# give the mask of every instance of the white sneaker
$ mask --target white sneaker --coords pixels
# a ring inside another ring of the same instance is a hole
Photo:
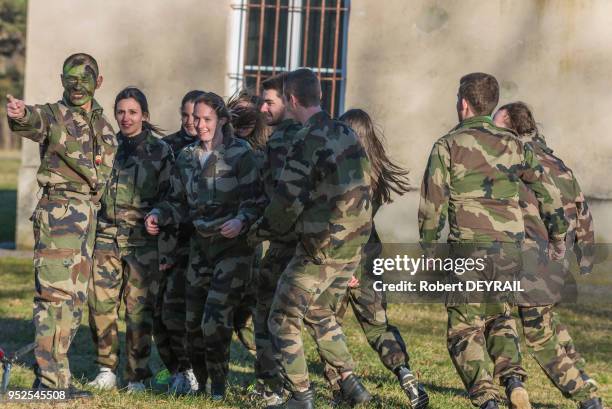
[[[129,394],[145,392],[146,388],[143,382],[129,382],[127,386],[127,388],[126,392]]]
[[[169,393],[172,394],[181,395],[186,393],[187,385],[187,381],[184,372],[178,372],[172,376],[170,384]]]
[[[117,386],[117,382],[116,375],[112,372],[111,368],[101,367],[98,374],[95,379],[87,384],[88,386],[96,388],[102,390],[109,390],[114,388]]]
[[[198,391],[199,389],[199,384],[195,375],[192,369],[188,369],[188,370],[184,372],[185,384],[185,393],[189,394],[190,393],[194,393]]]

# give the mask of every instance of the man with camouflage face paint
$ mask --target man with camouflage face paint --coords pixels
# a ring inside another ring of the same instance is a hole
[[[85,397],[90,394],[72,388],[67,352],[81,321],[83,305],[87,298],[87,286],[92,267],[92,255],[99,202],[112,169],[117,143],[114,131],[94,98],[94,92],[102,83],[96,60],[86,53],[73,54],[64,61],[61,78],[64,89],[63,99],[55,103],[29,106],[9,95],[7,107],[10,128],[16,135],[30,139],[40,144],[41,163],[37,176],[42,196],[32,216],[35,242],[34,250],[35,290],[33,319],[36,330],[36,380],[34,386],[43,389],[69,389],[68,398]]]

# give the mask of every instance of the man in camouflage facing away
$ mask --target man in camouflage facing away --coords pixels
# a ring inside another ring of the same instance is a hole
[[[597,383],[585,373],[585,362],[577,352],[567,329],[559,320],[558,314],[554,310],[554,302],[558,302],[558,292],[565,284],[565,276],[569,271],[569,265],[554,266],[555,261],[548,261],[543,249],[548,240],[548,233],[539,213],[537,199],[529,189],[522,185],[520,191],[521,205],[524,217],[525,233],[524,253],[537,253],[539,262],[536,266],[536,276],[526,285],[534,288],[534,296],[530,296],[531,290],[527,288],[526,296],[518,304],[527,348],[549,378],[565,397],[579,403],[579,409],[603,409],[603,403],[597,396]],[[526,104],[521,102],[515,102],[500,107],[494,117],[495,125],[515,130],[522,142],[529,145],[542,165],[545,172],[560,190],[565,215],[569,222],[569,226],[566,236],[566,248],[573,248],[581,274],[589,274],[593,268],[595,239],[592,216],[581,188],[572,170],[549,148],[543,135],[540,134],[532,112]]]
[[[187,270],[189,258],[189,241],[194,232],[192,223],[182,223],[178,226],[170,225],[160,231],[160,240],[164,242],[175,243],[173,254],[175,262],[171,267],[165,257],[161,255],[160,266],[167,267],[162,278],[155,310],[155,317],[156,325],[166,330],[156,334],[155,341],[160,357],[172,376],[170,391],[177,394],[195,392],[199,387],[189,361],[185,347],[185,322],[186,318],[185,299],[185,275]],[[195,142],[197,137],[193,114],[195,100],[204,94],[204,91],[192,90],[185,94],[181,102],[181,130],[161,139],[171,147],[175,157],[187,146]]]
[[[360,263],[362,247],[368,239],[371,229],[371,202],[370,169],[366,154],[353,131],[343,123],[333,120],[320,107],[321,90],[319,80],[313,72],[307,69],[300,69],[287,74],[284,91],[289,112],[305,126],[296,135],[273,193],[262,217],[255,226],[252,236],[264,239],[286,236],[294,230],[297,234],[297,249],[280,277],[270,309],[268,324],[273,347],[280,353],[280,360],[287,387],[292,393],[286,408],[314,408],[314,392],[310,386],[301,333],[303,324],[321,327],[317,332],[328,336],[316,340],[319,351],[328,352],[342,376],[341,387],[350,403],[356,404],[368,401],[371,396],[352,372],[354,364],[346,345],[344,334],[331,309],[317,311],[316,315],[310,315],[309,310],[319,297],[329,293],[336,297],[346,292],[348,283]]]
[[[101,86],[102,81],[96,60],[87,54],[80,53],[69,56],[64,63],[61,78],[64,91],[62,101],[42,105],[26,106],[23,101],[8,97],[7,112],[11,129],[15,134],[32,140],[40,144],[41,164],[36,178],[42,190],[42,196],[32,217],[35,243],[34,248],[35,290],[33,319],[36,331],[36,388],[69,389],[69,397],[76,398],[91,395],[72,388],[67,352],[82,319],[82,309],[87,297],[87,287],[92,267],[92,256],[100,198],[104,192],[113,164],[117,143],[113,128],[103,114],[101,106],[93,99],[95,90]]]
[[[558,189],[550,182],[529,146],[524,146],[511,131],[498,128],[493,124],[490,116],[499,99],[499,87],[495,77],[482,73],[472,73],[461,78],[457,99],[458,125],[434,144],[423,179],[419,212],[420,239],[427,251],[439,238],[448,214],[450,231],[448,239],[452,250],[460,253],[467,248],[472,249],[468,256],[485,257],[496,275],[515,275],[521,268],[517,262],[524,233],[523,220],[518,198],[519,181],[523,181],[535,194],[548,229],[553,257],[561,258],[565,250],[564,242],[567,226]],[[522,367],[516,325],[510,314],[510,306],[499,298],[487,303],[468,302],[469,295],[457,296],[450,294],[447,298],[448,326],[447,343],[451,358],[475,406],[485,409],[498,409],[499,394],[492,378],[499,377],[513,409],[531,409],[523,382],[527,374]],[[496,351],[494,373],[489,370],[488,351]]]

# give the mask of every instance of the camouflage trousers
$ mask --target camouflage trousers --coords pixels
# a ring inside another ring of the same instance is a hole
[[[386,368],[393,372],[402,365],[408,365],[409,358],[405,343],[397,327],[389,324],[386,311],[387,307],[385,293],[374,290],[370,275],[364,274],[358,287],[348,289],[335,308],[337,321],[341,325],[347,310],[350,305],[357,320],[371,348],[377,352],[381,361]],[[332,389],[338,389],[341,378],[337,370],[326,361],[325,365],[324,374]]]
[[[235,324],[235,314],[242,301],[247,288],[252,284],[253,249],[240,242],[234,246],[212,254],[214,243],[209,239],[193,236],[191,240],[191,248],[186,280],[187,284],[185,293],[186,307],[186,345],[188,356],[197,379],[200,385],[205,385],[209,378],[214,383],[225,383],[229,369],[229,357],[231,340]]]
[[[174,374],[191,368],[185,345],[186,339],[185,326],[186,314],[185,301],[186,273],[189,261],[189,246],[187,242],[187,245],[180,244],[176,247],[174,255],[176,262],[168,271],[162,273],[162,278],[154,312],[155,326],[161,329],[156,332],[155,343],[162,361],[168,370]]]
[[[515,322],[511,315],[511,307],[507,304],[481,304],[471,303],[447,306],[448,319],[447,344],[451,359],[467,390],[471,401],[475,406],[479,406],[491,399],[500,400],[498,389],[493,379],[499,377],[502,382],[506,377],[515,376],[526,379],[527,373],[521,366],[521,356],[517,331]],[[493,363],[493,372],[491,368],[491,359]]]
[[[268,326],[268,318],[279,278],[295,254],[296,243],[285,244],[272,242],[262,261],[257,280],[257,290],[256,311],[254,316],[256,351],[255,373],[258,383],[262,383],[265,389],[270,392],[278,392],[282,390],[283,383],[278,362],[280,358],[272,345],[270,332]]]
[[[302,334],[303,323],[307,326],[316,343],[320,355],[341,373],[354,370],[354,363],[346,344],[346,339],[340,325],[336,320],[334,307],[348,289],[348,282],[355,272],[359,264],[360,255],[348,260],[330,257],[320,264],[315,264],[312,258],[304,254],[299,245],[297,252],[281,275],[270,309],[268,324],[272,345],[279,354],[282,373],[286,386],[293,391],[306,391],[310,386],[308,371],[303,347]],[[325,302],[318,302],[319,298]]]
[[[526,344],[529,352],[538,363],[549,378],[565,397],[579,402],[596,396],[597,387],[584,371],[584,362],[575,349],[566,327],[560,325],[558,316],[553,309],[553,304],[544,306],[519,307],[519,313],[522,323]]]
[[[252,285],[248,286],[243,296],[242,301],[235,313],[234,318],[234,329],[239,340],[246,350],[255,355],[256,353],[256,345],[254,328],[254,324],[256,312],[257,296],[257,285],[259,273],[261,269],[263,247],[261,244],[255,248],[252,271],[253,276]]]
[[[152,336],[156,331],[153,321],[153,312],[159,286],[160,278],[157,246],[127,247],[119,248],[115,242],[97,237],[94,253],[94,268],[89,287],[89,322],[93,340],[97,350],[97,363],[101,366],[110,368],[115,372],[119,363],[119,348],[118,313],[122,300],[125,306],[127,364],[124,376],[127,381],[141,381],[153,375],[148,365],[151,349]]]
[[[35,293],[33,305],[33,321],[35,328],[35,342],[36,376],[41,383],[50,388],[67,388],[71,381],[71,376],[67,354],[72,341],[81,323],[83,307],[87,299],[87,284],[92,270],[92,257],[95,235],[97,205],[91,202],[91,197],[69,192],[45,194],[40,200],[32,216],[35,245],[34,249]]]

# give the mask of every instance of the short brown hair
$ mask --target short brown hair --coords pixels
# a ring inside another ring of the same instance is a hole
[[[284,93],[284,88],[288,73],[287,72],[283,72],[279,74],[266,79],[262,83],[262,91],[273,90],[277,91],[278,97],[282,97]]]
[[[295,96],[300,104],[305,107],[319,106],[321,103],[321,88],[320,81],[316,74],[311,70],[306,68],[302,68],[288,73],[285,83],[284,90],[285,95],[288,100],[291,95]]]
[[[515,131],[520,135],[524,135],[530,133],[537,132],[538,128],[531,111],[527,104],[520,101],[507,104],[499,108],[499,110],[505,110],[507,113],[510,121],[509,128]]]
[[[485,115],[491,115],[499,100],[499,84],[495,77],[489,74],[483,73],[472,73],[461,77],[458,98],[463,98],[469,103],[476,116]]]

